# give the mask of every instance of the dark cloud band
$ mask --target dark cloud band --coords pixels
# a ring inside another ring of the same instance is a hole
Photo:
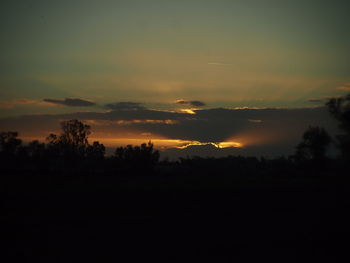
[[[76,98],[67,98],[63,100],[51,99],[43,99],[43,101],[54,104],[59,105],[69,106],[74,107],[85,107],[94,106],[97,104],[94,102],[82,99]]]
[[[128,111],[133,110],[131,111],[138,110],[142,110],[146,108],[140,103],[134,102],[117,102],[115,103],[110,103],[105,105],[105,108],[116,111]]]
[[[254,154],[254,149],[259,149],[268,155],[273,145],[277,145],[275,152],[279,154],[288,154],[293,152],[295,146],[300,140],[303,133],[310,125],[324,127],[331,134],[337,134],[336,122],[331,118],[326,107],[293,109],[274,109],[270,108],[264,109],[226,109],[220,108],[216,109],[196,110],[193,114],[137,108],[138,104],[124,104],[118,104],[118,109],[130,109],[128,110],[114,110],[106,112],[82,112],[52,115],[30,115],[14,118],[0,119],[0,127],[4,127],[8,130],[15,130],[28,137],[41,135],[45,137],[50,131],[58,129],[60,120],[78,119],[91,125],[94,132],[111,136],[123,138],[130,132],[139,134],[144,133],[155,134],[164,138],[197,141],[202,142],[223,142],[229,140],[240,142],[251,149],[251,153]],[[120,107],[127,105],[131,107]]]
[[[206,104],[204,102],[196,100],[191,101],[181,100],[176,100],[175,103],[177,104],[181,104],[193,106],[198,107],[205,106]]]

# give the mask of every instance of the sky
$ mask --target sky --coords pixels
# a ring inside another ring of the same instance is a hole
[[[93,136],[111,146],[128,143],[138,143],[143,139],[162,140],[157,144],[180,147],[185,144],[232,142],[235,149],[255,143],[242,139],[244,134],[259,133],[263,126],[266,137],[275,137],[267,128],[271,119],[288,127],[299,127],[294,129],[288,129],[278,143],[291,145],[300,137],[307,124],[323,125],[333,131],[334,124],[325,110],[313,108],[321,107],[329,97],[341,96],[350,91],[350,2],[345,0],[323,1],[232,0],[170,1],[164,0],[116,1],[57,1],[3,0],[0,5],[0,130],[17,129],[26,139],[45,138],[44,132],[50,132],[59,130],[59,121],[72,117],[79,117],[89,123],[95,131]],[[296,115],[311,118],[296,122]],[[283,150],[293,149],[289,146]]]

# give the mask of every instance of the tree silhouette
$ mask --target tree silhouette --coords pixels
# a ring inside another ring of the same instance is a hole
[[[45,155],[45,145],[44,143],[40,143],[38,140],[34,140],[27,145],[26,150],[28,157],[35,160],[42,159]]]
[[[0,135],[0,163],[2,168],[11,168],[9,169],[15,168],[15,166],[16,158],[20,150],[22,142],[21,140],[17,138],[19,133],[15,132],[9,131],[7,132],[1,132]]]
[[[61,122],[61,125],[62,133],[60,137],[60,140],[65,144],[80,146],[87,146],[88,144],[88,137],[91,133],[90,126],[83,123],[75,119],[73,120],[65,121]]]
[[[295,156],[299,160],[322,160],[326,158],[326,153],[329,147],[331,142],[331,138],[324,128],[317,127],[309,127],[304,133],[302,138],[302,142],[298,144]]]
[[[144,143],[139,146],[128,145],[125,147],[118,147],[115,152],[114,157],[118,164],[126,166],[126,168],[129,168],[139,170],[147,169],[145,170],[153,169],[157,163],[159,159],[160,155],[158,150],[154,150],[153,145],[150,140],[148,143]]]
[[[1,152],[8,155],[14,155],[18,149],[22,142],[21,140],[17,138],[19,133],[10,131],[8,132],[1,132],[0,135],[0,152]]]
[[[339,127],[344,133],[336,136],[337,141],[337,145],[341,152],[343,158],[350,159],[350,94],[339,98],[333,98],[328,101],[326,105],[328,106],[329,111],[334,118],[339,121]]]
[[[96,141],[91,145],[89,145],[86,150],[86,155],[88,159],[97,160],[101,160],[104,158],[105,152],[105,146],[97,141]]]
[[[26,146],[24,147],[24,151],[27,159],[32,165],[36,165],[37,167],[41,167],[46,165],[47,163],[47,149],[45,143],[42,143],[37,140],[35,140],[31,142]]]
[[[2,162],[6,165],[12,165],[8,162],[13,162],[16,157],[21,147],[22,141],[23,140],[18,139],[18,132],[9,131],[7,132],[1,132],[0,135],[0,157]]]
[[[91,133],[90,126],[83,123],[75,119],[67,121],[61,122],[62,133],[59,135],[54,134],[50,134],[46,139],[48,143],[48,149],[50,154],[55,156],[59,156],[63,157],[70,158],[84,157],[88,146],[88,137]]]

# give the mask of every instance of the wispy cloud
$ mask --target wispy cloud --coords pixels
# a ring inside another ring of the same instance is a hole
[[[254,119],[248,119],[249,122],[254,123],[262,123],[262,120]]]
[[[95,106],[96,104],[97,103],[88,100],[77,98],[67,98],[63,100],[55,99],[43,99],[44,102],[46,102],[57,105],[61,105],[75,107],[84,107]]]
[[[12,109],[18,106],[28,105],[45,106],[52,106],[52,104],[45,101],[36,100],[26,99],[16,99],[18,100],[0,101],[0,109]]]
[[[348,91],[350,91],[350,83],[344,83],[346,84],[336,87],[337,90]]]
[[[341,96],[324,96],[322,97],[316,98],[312,98],[308,99],[308,102],[317,103],[324,103],[333,98],[337,98]]]

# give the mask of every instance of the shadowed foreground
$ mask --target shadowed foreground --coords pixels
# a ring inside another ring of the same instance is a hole
[[[8,252],[13,262],[101,262],[157,260],[168,262],[200,261],[205,260],[250,262],[254,260],[274,260],[282,262],[295,262],[324,259],[330,262],[340,261],[348,247],[349,223],[350,181],[337,164],[321,170],[308,167],[292,168],[275,164],[265,167],[247,167],[239,169],[239,173],[226,167],[213,166],[209,163],[203,170],[194,164],[160,164],[152,174],[125,173],[116,175],[92,173],[83,175],[73,174],[44,174],[34,173],[8,174],[1,176],[2,197],[5,214],[2,218],[2,235],[8,247]]]

